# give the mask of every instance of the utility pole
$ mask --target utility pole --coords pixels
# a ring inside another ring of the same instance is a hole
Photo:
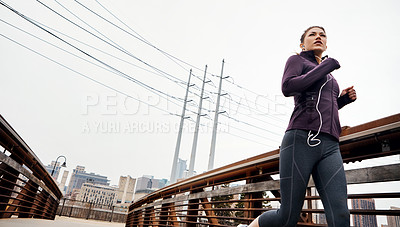
[[[217,98],[216,107],[214,118],[214,122],[213,129],[211,145],[209,157],[208,170],[212,170],[214,167],[215,152],[216,142],[216,138],[218,122],[218,117],[220,113],[219,110],[221,93],[222,85],[222,79],[225,79],[229,77],[223,77],[224,61],[223,59],[222,63],[222,66],[219,84],[218,94]]]
[[[173,162],[171,173],[170,182],[171,184],[176,182],[177,178],[177,166],[179,155],[180,146],[181,142],[183,127],[185,116],[186,107],[189,89],[192,85],[190,85],[190,82],[192,74],[192,70],[190,70],[189,78],[188,80],[186,92],[184,102],[183,108],[180,121],[180,125],[177,139]]]
[[[190,159],[189,170],[189,177],[194,175],[194,168],[195,160],[197,145],[198,136],[199,128],[201,113],[202,105],[204,90],[205,83],[211,82],[209,81],[205,82],[206,78],[207,66],[206,64],[205,69],[203,81],[200,98],[199,106],[198,110],[196,123],[194,137],[193,142],[191,155]]]

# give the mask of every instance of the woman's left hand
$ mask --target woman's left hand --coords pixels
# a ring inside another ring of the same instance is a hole
[[[352,87],[349,87],[345,89],[341,92],[340,96],[344,96],[342,95],[348,94],[349,98],[353,101],[355,101],[357,98],[356,92],[354,88],[354,86],[350,86]]]

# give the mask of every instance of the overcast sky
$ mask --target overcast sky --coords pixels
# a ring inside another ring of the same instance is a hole
[[[398,70],[400,47],[400,3],[396,1],[223,1],[118,1],[100,0],[80,1],[87,7],[118,26],[112,25],[89,11],[74,1],[42,1],[49,7],[88,31],[84,31],[34,0],[14,1],[5,2],[63,40],[58,39],[2,6],[0,8],[0,62],[2,70],[0,80],[0,112],[46,165],[61,155],[67,156],[68,171],[82,164],[87,171],[107,176],[116,185],[121,174],[139,177],[145,174],[169,180],[187,79],[191,68],[194,74],[189,103],[179,158],[190,160],[194,128],[204,66],[208,65],[207,79],[213,81],[206,84],[203,114],[197,149],[195,169],[199,174],[207,169],[217,90],[222,61],[225,60],[223,85],[222,111],[217,140],[215,168],[276,149],[286,128],[293,104],[292,98],[284,98],[280,91],[282,73],[287,58],[299,51],[299,39],[303,31],[311,25],[325,26],[328,37],[328,49],[326,53],[340,62],[341,68],[333,73],[342,89],[354,84],[359,100],[339,111],[342,125],[354,126],[400,112]]]

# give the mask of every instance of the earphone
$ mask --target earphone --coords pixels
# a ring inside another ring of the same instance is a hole
[[[332,76],[327,75],[327,80],[321,86],[319,90],[319,92],[316,105],[316,111],[318,112],[320,121],[319,129],[315,135],[313,135],[311,129],[308,134],[307,143],[310,147],[314,147],[318,146],[321,142],[321,140],[317,138],[316,138],[319,134],[322,127],[323,119],[322,120],[322,115],[318,108],[321,96],[321,92],[323,88],[332,78]],[[315,144],[311,144],[310,142],[314,142],[315,140],[316,142]]]

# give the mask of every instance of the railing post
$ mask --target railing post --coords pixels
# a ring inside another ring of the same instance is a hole
[[[215,218],[215,214],[213,209],[212,211],[212,206],[209,202],[208,198],[202,198],[201,200],[202,208],[203,206],[206,210],[205,211],[208,221],[211,225],[209,226],[217,225],[219,224],[218,220]]]
[[[74,203],[72,203],[71,206],[71,208],[68,216],[71,217]]]
[[[33,210],[32,208],[37,207],[39,201],[38,200],[37,195],[38,185],[29,180],[21,190],[21,194],[25,194],[23,197],[23,201],[19,204],[25,208],[20,208],[19,210],[27,213],[20,213],[18,217],[21,218],[30,218],[34,215],[32,214]]]
[[[251,201],[243,203],[245,204],[245,208],[249,209],[248,210],[244,212],[244,217],[247,218],[255,218],[261,214],[263,212],[261,211],[251,210],[251,208],[262,208],[262,201]],[[255,192],[251,193],[246,193],[245,195],[245,199],[247,200],[258,199],[263,198],[263,192]],[[259,182],[264,180],[265,179],[257,178],[246,179],[246,184],[249,184]],[[257,173],[252,173],[248,172],[247,175],[248,177],[257,175]],[[260,174],[262,173],[260,170]]]
[[[173,204],[171,203],[165,203],[161,205],[161,209],[159,217],[159,223],[157,224],[162,225],[168,225],[168,217],[170,216],[168,210],[169,212],[169,207]],[[163,200],[171,198],[171,196],[167,196],[169,197],[164,197]]]
[[[45,196],[42,190],[37,196],[38,196],[38,204],[42,207],[39,212],[37,212],[35,216],[39,218],[43,218],[45,213],[45,209],[44,209],[46,206],[47,199],[48,199],[46,195]]]
[[[63,204],[60,211],[59,216],[62,216],[63,211],[65,204],[66,199],[64,197],[63,200]]]
[[[111,213],[110,222],[112,222],[114,210],[115,206],[111,205],[112,208]]]
[[[305,216],[304,222],[308,223],[312,223],[313,222],[312,217],[312,212],[306,212],[308,213],[304,213],[306,217]],[[307,209],[313,209],[312,205],[312,201],[311,199],[307,199],[306,203],[307,205]],[[311,187],[307,187],[306,192],[306,196],[310,196],[312,195],[311,191]]]
[[[91,212],[92,204],[94,202],[90,202],[88,213],[86,219],[90,219],[89,218]]]
[[[142,208],[139,212],[138,218],[139,222],[138,220],[138,226],[144,226],[145,221],[144,216],[145,218],[145,210],[143,209]]]
[[[152,215],[152,207],[147,207],[149,208],[145,208],[144,211],[144,220],[143,222],[144,226],[150,226],[152,223],[151,217]]]
[[[56,215],[57,210],[59,205],[59,200],[57,200],[53,199],[49,194],[48,200],[50,205],[49,206],[51,212],[50,213],[50,219],[54,220]]]
[[[132,227],[135,226],[139,226],[140,222],[139,224],[140,220],[141,210],[133,212],[132,219]]]
[[[0,186],[4,192],[1,193],[3,196],[0,197],[0,211],[5,211],[8,206],[11,196],[13,192],[12,191],[14,187],[14,185],[17,181],[19,173],[18,171],[4,163],[0,163],[0,174],[3,175],[3,176],[0,182]],[[12,213],[2,213],[1,215],[0,213],[0,218],[8,218],[12,216]],[[16,158],[18,157],[12,157],[15,155],[11,155],[10,158],[15,159],[13,160],[17,161]],[[3,189],[6,188],[5,190]]]
[[[188,204],[187,218],[186,218],[188,222],[192,222],[191,223],[187,223],[186,226],[191,227],[196,227],[196,225],[198,218],[199,202],[201,201],[198,199],[189,199]],[[191,190],[190,193],[193,194],[201,191],[199,190]]]

